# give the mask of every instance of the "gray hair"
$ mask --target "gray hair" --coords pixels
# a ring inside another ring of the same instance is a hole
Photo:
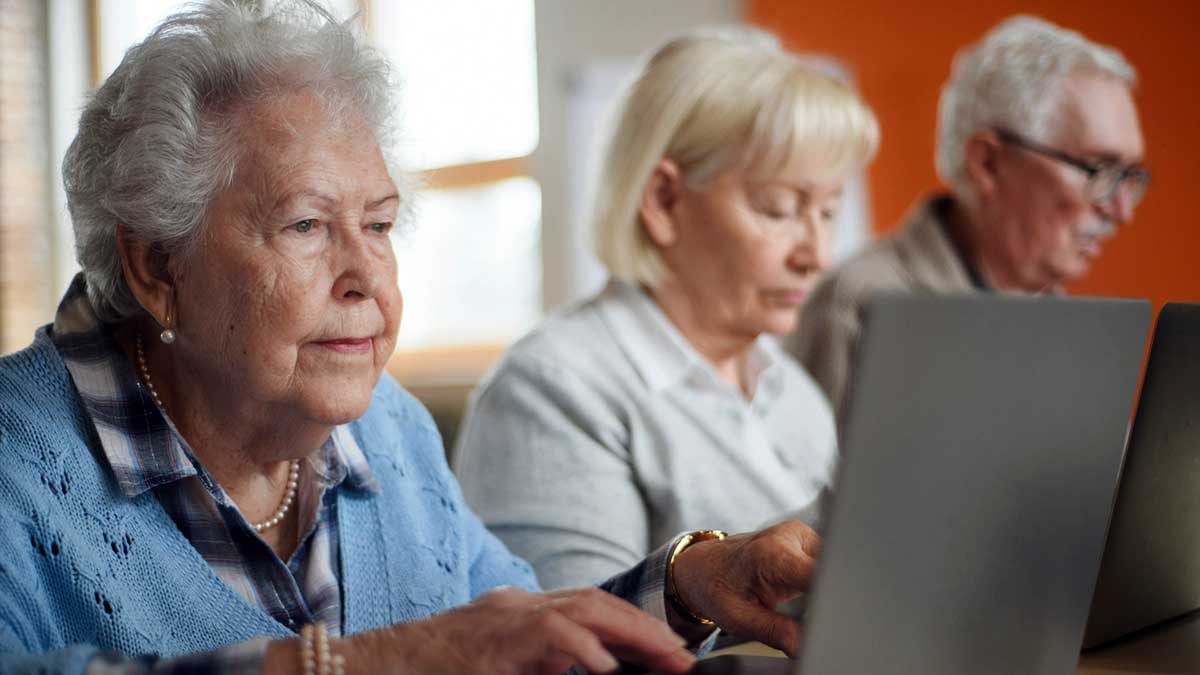
[[[83,109],[78,131],[63,162],[63,178],[75,234],[76,255],[85,275],[90,303],[102,321],[115,322],[143,312],[124,280],[115,229],[123,224],[137,240],[186,257],[199,239],[213,199],[233,182],[239,157],[239,133],[246,120],[242,112],[264,100],[301,90],[314,94],[335,120],[363,119],[384,146],[391,133],[393,84],[386,60],[356,37],[348,22],[341,23],[313,0],[265,3],[242,0],[214,0],[171,16],[128,53]]]
[[[963,169],[965,144],[972,134],[989,127],[1000,127],[1043,143],[1051,142],[1058,108],[1061,79],[1079,71],[1091,71],[1121,80],[1132,86],[1136,83],[1136,72],[1117,49],[1092,43],[1078,32],[1061,28],[1036,17],[1021,15],[1005,20],[993,29],[978,43],[964,48],[955,58],[949,78],[943,87],[939,103],[935,160],[939,176],[962,196],[965,188]]]

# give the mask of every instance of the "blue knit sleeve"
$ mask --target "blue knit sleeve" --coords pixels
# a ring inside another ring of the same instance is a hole
[[[471,597],[474,598],[498,586],[510,586],[532,591],[541,590],[532,568],[526,561],[512,554],[502,542],[486,529],[476,515],[463,505],[461,511],[464,515],[466,534],[472,555],[470,574],[471,590]]]
[[[510,586],[533,591],[540,590],[534,571],[526,561],[515,555],[485,527],[476,514],[466,505],[458,483],[447,463],[441,437],[431,416],[422,404],[385,373],[376,386],[371,411],[355,425],[363,451],[372,457],[373,467],[382,473],[388,470],[389,460],[386,454],[388,448],[396,445],[395,439],[401,439],[406,463],[429,491],[436,494],[444,508],[431,512],[437,517],[444,513],[454,514],[445,522],[431,521],[430,526],[450,528],[457,531],[463,547],[460,552],[468,566],[467,572],[468,594],[463,599],[473,599],[498,586]]]
[[[46,673],[72,675],[84,673],[86,665],[98,652],[96,647],[88,645],[76,645],[44,654],[31,654],[18,637],[8,619],[2,619],[0,625],[0,672],[9,675],[41,674]]]
[[[166,659],[154,657],[131,658],[110,652],[94,654],[82,675],[259,675],[269,640],[265,638],[256,638],[240,642],[207,652]]]
[[[260,672],[268,641],[265,637],[250,639],[207,652],[166,659],[155,656],[132,657],[102,650],[95,645],[75,644],[41,653],[36,638],[24,631],[20,612],[11,601],[15,597],[20,597],[19,593],[0,596],[0,673],[7,675],[184,675],[226,674],[239,675],[254,675]],[[0,565],[0,575],[5,570]]]
[[[6,650],[0,657],[0,671],[6,675],[205,675],[258,675],[265,655],[266,639],[258,639],[201,654],[169,659],[159,659],[155,657],[133,658],[102,652],[90,645],[76,645],[50,653],[36,655],[8,653],[6,644],[0,648]]]

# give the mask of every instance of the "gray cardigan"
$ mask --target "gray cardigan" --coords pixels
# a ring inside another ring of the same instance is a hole
[[[627,568],[683,530],[714,528],[743,532],[792,515],[816,524],[820,495],[831,483],[836,456],[835,428],[829,405],[811,378],[765,336],[753,346],[749,360],[762,369],[751,401],[718,379],[643,291],[613,281],[600,295],[549,319],[510,349],[473,395],[458,440],[454,464],[468,504],[516,554],[532,562],[544,588],[585,585]]]

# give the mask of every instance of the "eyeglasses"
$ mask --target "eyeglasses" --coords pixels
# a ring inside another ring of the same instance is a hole
[[[1117,162],[1107,161],[1093,162],[1078,158],[1063,152],[1028,140],[1012,132],[1002,129],[994,129],[1001,140],[1027,150],[1056,160],[1083,171],[1087,176],[1085,187],[1085,196],[1092,205],[1103,208],[1108,207],[1119,190],[1123,191],[1129,208],[1135,207],[1143,196],[1150,179],[1150,172],[1139,164],[1123,165]]]

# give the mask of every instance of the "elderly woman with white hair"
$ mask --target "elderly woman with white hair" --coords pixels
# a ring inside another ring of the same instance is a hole
[[[807,587],[818,538],[795,522],[718,542],[668,543],[594,589],[540,594],[531,569],[490,534],[463,503],[429,414],[382,372],[396,339],[402,306],[390,233],[412,196],[391,177],[383,157],[392,111],[387,66],[344,27],[313,3],[210,3],[172,17],[128,54],[87,105],[63,169],[82,271],[32,345],[0,362],[0,673],[256,672],[355,673],[557,673],[573,666],[610,672],[620,656],[659,670],[681,673],[713,632],[668,609],[664,587],[724,627],[795,651],[800,629],[772,608]]]
[[[603,167],[594,220],[597,252],[612,278],[599,294],[550,318],[509,350],[473,395],[453,459],[468,502],[508,547],[532,563],[543,586],[568,587],[594,583],[637,561],[679,533],[705,526],[740,532],[793,516],[815,525],[820,517],[820,496],[832,482],[837,455],[835,427],[828,403],[807,374],[780,351],[771,337],[794,329],[798,308],[828,261],[829,240],[847,178],[866,164],[877,147],[876,118],[849,86],[779,48],[773,37],[752,29],[705,30],[670,41],[653,55],[625,98]],[[684,601],[685,613],[704,615]]]

